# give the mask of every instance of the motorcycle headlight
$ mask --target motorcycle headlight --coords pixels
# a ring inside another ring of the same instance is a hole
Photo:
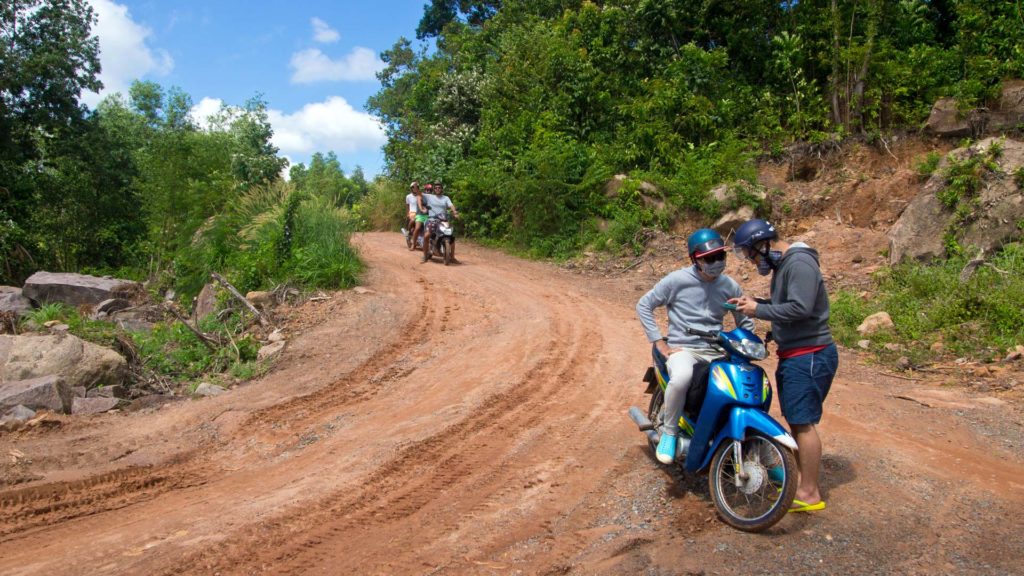
[[[747,339],[742,339],[737,342],[735,341],[731,343],[741,354],[755,360],[760,360],[767,357],[767,351],[765,346],[763,343],[754,341]]]

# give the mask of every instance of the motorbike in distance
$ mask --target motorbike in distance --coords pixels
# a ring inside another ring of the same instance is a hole
[[[774,525],[788,512],[796,492],[798,479],[794,452],[797,448],[795,440],[769,413],[772,395],[767,373],[750,361],[763,359],[768,355],[764,342],[749,330],[737,328],[731,331],[707,332],[691,329],[687,331],[718,348],[725,356],[708,363],[700,363],[695,367],[680,425],[676,462],[688,473],[708,472],[709,492],[719,516],[727,524],[742,531],[760,532]],[[646,393],[652,395],[647,414],[634,406],[629,409],[629,416],[646,435],[653,453],[661,437],[657,423],[662,422],[665,390],[669,379],[665,358],[655,347],[652,351],[653,364],[645,373]]]
[[[427,247],[427,258],[432,259],[435,253],[444,261],[444,265],[450,265],[455,259],[455,229],[451,219],[446,213],[439,216],[432,216],[428,222],[434,224],[433,230],[430,234],[430,246]],[[423,247],[423,236],[419,236],[419,247]]]

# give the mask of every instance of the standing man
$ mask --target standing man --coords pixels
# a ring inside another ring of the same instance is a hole
[[[671,272],[656,284],[636,305],[636,310],[647,337],[667,360],[669,379],[665,393],[660,441],[656,450],[656,459],[665,464],[671,464],[677,455],[679,424],[683,412],[695,365],[700,362],[709,362],[723,355],[707,342],[688,332],[687,327],[709,332],[721,330],[726,300],[738,298],[742,293],[738,283],[723,273],[726,263],[727,248],[721,236],[712,229],[699,229],[688,237],[687,246],[691,266]],[[668,336],[663,338],[654,317],[653,310],[664,305],[668,315]],[[753,321],[738,311],[732,313],[738,326],[753,330]]]
[[[428,211],[428,219],[427,224],[424,228],[424,242],[422,263],[430,260],[430,240],[437,224],[437,219],[443,217],[447,218],[449,208],[455,217],[459,217],[458,212],[449,197],[444,194],[442,183],[438,182],[433,185],[427,184],[427,190],[422,197],[422,201]],[[452,247],[452,261],[457,262],[454,256],[454,241]]]
[[[825,504],[819,491],[819,479],[822,444],[816,428],[822,416],[822,407],[838,367],[838,354],[828,324],[830,306],[819,264],[818,253],[802,242],[789,243],[779,240],[775,228],[765,220],[753,219],[740,226],[734,237],[734,250],[739,257],[752,261],[761,275],[772,274],[770,302],[762,303],[745,296],[730,300],[741,311],[750,316],[771,321],[779,359],[776,378],[781,410],[792,431],[798,446],[797,458],[800,475],[798,487],[791,511],[808,512],[825,509]]]

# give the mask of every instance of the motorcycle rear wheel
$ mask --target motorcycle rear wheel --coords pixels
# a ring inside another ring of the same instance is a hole
[[[664,391],[658,386],[652,395],[647,415],[649,421],[654,424],[656,428],[660,428],[663,417]],[[657,448],[657,443],[648,438],[648,442],[653,456],[656,452]]]
[[[761,532],[774,525],[786,515],[792,503],[797,487],[797,471],[795,457],[790,449],[774,439],[754,431],[741,442],[742,462],[736,462],[733,441],[725,441],[718,447],[710,465],[709,476],[709,491],[719,516],[724,522],[737,529],[748,532]],[[746,479],[737,480],[739,470],[745,471]]]

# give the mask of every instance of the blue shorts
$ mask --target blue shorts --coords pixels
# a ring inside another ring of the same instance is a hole
[[[780,405],[784,417],[790,425],[799,425],[818,424],[822,415],[822,407],[838,367],[838,353],[835,344],[831,344],[825,348],[817,352],[780,360],[775,372]]]

